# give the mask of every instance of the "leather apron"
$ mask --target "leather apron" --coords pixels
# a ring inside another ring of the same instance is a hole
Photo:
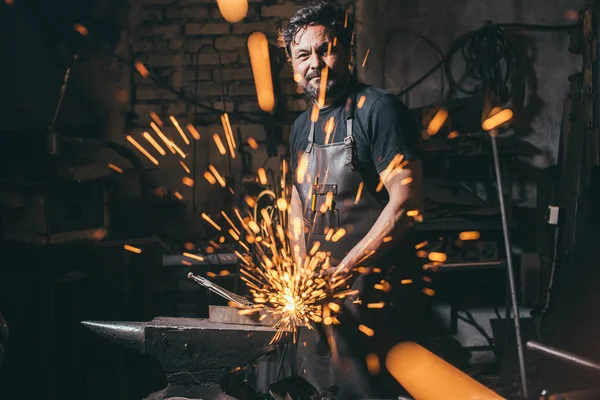
[[[300,184],[294,179],[303,208],[306,231],[306,248],[309,253],[315,242],[320,242],[319,251],[327,252],[332,267],[336,266],[355,245],[369,232],[385,206],[370,193],[357,166],[353,133],[355,95],[353,92],[348,99],[345,110],[346,132],[343,142],[321,145],[315,143],[315,122],[311,123],[307,147],[303,155],[309,159],[304,181]],[[315,330],[301,329],[298,342],[297,361],[298,373],[319,390],[335,385],[341,387],[337,399],[358,399],[379,395],[366,368],[364,354],[370,345],[363,346],[348,340],[342,331],[347,330],[366,337],[356,329],[358,323],[377,324],[371,321],[364,323],[364,314],[347,299],[343,306],[346,313],[354,317],[354,322],[328,327],[315,323]],[[373,285],[380,282],[381,276],[375,277],[371,275],[360,275],[354,282],[351,288],[360,290],[360,296],[365,296],[364,302],[378,300],[371,294],[382,291],[373,290]],[[335,242],[326,238],[330,229],[337,230],[344,227],[346,234]],[[376,317],[382,326],[387,326],[390,316]],[[325,212],[321,212],[323,203],[327,204]],[[334,198],[327,202],[328,194]]]

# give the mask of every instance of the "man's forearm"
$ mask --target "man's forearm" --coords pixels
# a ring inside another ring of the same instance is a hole
[[[384,254],[403,238],[414,218],[407,215],[408,210],[405,206],[388,203],[372,227],[364,238],[349,251],[336,270],[336,273],[343,272],[350,272],[350,270],[364,263],[371,263]]]
[[[408,163],[405,169],[399,168],[392,174],[381,176],[389,195],[389,202],[384,208],[374,224],[364,238],[351,249],[336,269],[334,273],[347,272],[364,263],[371,263],[386,253],[402,239],[410,225],[414,222],[414,215],[408,215],[410,211],[416,210],[420,214],[423,209],[422,186],[422,173],[420,161],[416,160]]]

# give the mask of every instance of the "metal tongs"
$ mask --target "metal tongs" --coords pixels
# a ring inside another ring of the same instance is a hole
[[[253,309],[255,306],[255,304],[251,302],[244,297],[240,295],[236,294],[217,285],[205,278],[194,274],[191,271],[188,275],[188,278],[192,280],[211,291],[243,308],[248,309]]]

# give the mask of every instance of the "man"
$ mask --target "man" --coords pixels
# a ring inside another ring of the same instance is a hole
[[[335,399],[351,399],[398,394],[398,388],[386,388],[392,381],[383,369],[386,351],[400,340],[414,340],[419,318],[417,274],[414,244],[407,234],[422,206],[421,164],[417,152],[418,133],[409,110],[399,99],[387,92],[358,82],[351,72],[353,27],[344,9],[331,2],[320,1],[301,9],[292,16],[286,29],[280,32],[280,43],[286,50],[296,81],[312,101],[311,106],[293,123],[290,140],[292,176],[294,181],[291,203],[291,220],[303,220],[305,236],[299,240],[292,239],[292,244],[303,256],[317,245],[328,257],[330,279],[346,274],[358,275],[352,282],[352,289],[359,289],[358,297],[347,298],[338,317],[340,325],[316,326],[316,331],[301,331],[298,343],[298,371],[319,390],[338,384],[340,391]],[[414,285],[401,285],[412,278],[416,278]],[[333,234],[343,229],[343,233],[332,241]]]

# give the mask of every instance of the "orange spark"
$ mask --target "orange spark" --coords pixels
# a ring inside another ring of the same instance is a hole
[[[253,137],[249,137],[247,141],[247,142],[253,150],[257,150],[259,146],[255,139]]]
[[[127,135],[127,140],[131,143],[143,154],[153,163],[156,165],[160,164],[159,163],[156,159],[134,139],[131,136]]]
[[[210,224],[216,229],[219,231],[221,231],[221,227],[214,222],[209,216],[202,212],[201,217]]]
[[[187,128],[190,132],[195,140],[199,140],[200,139],[200,135],[196,128],[190,123],[189,122],[186,126]]]
[[[234,240],[239,241],[240,237],[239,236],[234,230],[230,228],[228,231],[230,235],[231,235]]]
[[[109,162],[108,167],[111,169],[119,173],[123,173],[123,170],[117,166],[111,163],[110,164]]]
[[[150,74],[148,70],[144,65],[144,64],[139,61],[136,61],[135,63],[135,67],[140,74],[145,78],[147,78],[151,75]]]
[[[178,122],[175,118],[174,116],[170,116],[170,119],[172,123],[175,127],[186,144],[188,145],[190,144],[189,140],[180,126]]]
[[[318,241],[316,241],[313,245],[313,246],[309,252],[310,256],[314,256],[317,251],[318,250],[320,246],[320,242]]]
[[[213,139],[217,147],[219,152],[221,155],[225,155],[226,154],[226,150],[219,135],[216,133],[213,134]]]
[[[248,205],[250,208],[254,208],[256,206],[256,202],[254,198],[248,195],[245,196],[245,201]]]
[[[424,247],[428,244],[428,241],[425,241],[420,243],[415,246],[415,249],[420,249]]]
[[[184,252],[181,254],[185,257],[186,257],[200,261],[204,261],[205,260],[204,257],[190,253],[186,252]]]
[[[305,178],[306,172],[308,165],[308,157],[304,154],[303,154],[300,159],[298,165],[298,167],[296,173],[296,179],[299,184],[303,183]]]
[[[143,132],[143,136],[161,155],[165,156],[166,154],[165,150],[160,146],[148,132]]]
[[[87,36],[89,33],[87,28],[81,24],[77,23],[75,23],[73,27],[75,31],[76,31],[83,36]]]
[[[425,288],[421,291],[423,291],[423,293],[429,296],[433,296],[435,295],[435,291],[433,289],[429,288]]]
[[[465,231],[460,233],[459,234],[459,239],[464,241],[473,240],[477,240],[481,237],[480,232],[476,231]]]
[[[179,199],[179,200],[183,200],[183,196],[177,191],[174,191],[174,193],[175,197]]]
[[[412,217],[414,217],[419,215],[419,211],[417,210],[411,210],[407,211],[407,216]]]
[[[430,252],[428,256],[429,260],[436,262],[441,262],[441,263],[445,262],[447,258],[446,254],[439,252]]]
[[[401,284],[410,284],[412,283],[412,279],[403,279],[402,281],[401,279]]]
[[[379,302],[375,303],[371,303],[367,304],[367,308],[378,309],[384,308],[385,304],[385,302]]]
[[[368,49],[365,56],[364,60],[362,64],[363,69],[364,68],[370,51],[370,49]]]
[[[383,241],[385,243],[392,241],[392,236],[388,236],[384,238]]]
[[[325,140],[324,144],[329,144],[329,140],[332,132],[333,132],[335,125],[335,121],[333,116],[331,116],[329,120],[327,122],[325,126],[326,137]]]
[[[311,114],[311,121],[313,122],[317,122],[318,120],[319,115],[320,111],[318,106],[315,104],[312,109]]]
[[[459,135],[458,131],[453,131],[448,134],[448,139],[450,139],[450,140],[455,138],[459,136]]]
[[[328,209],[332,209],[333,205],[333,192],[327,192],[326,195],[325,203]]]
[[[259,106],[263,111],[271,113],[275,105],[275,99],[274,95],[269,50],[268,40],[264,33],[256,31],[251,33],[247,40],[247,46],[258,100]]]
[[[366,357],[366,361],[367,367],[368,370],[371,375],[377,375],[380,373],[381,369],[379,358],[377,354],[373,353],[369,353]]]
[[[164,124],[163,122],[155,112],[150,112],[150,114],[149,114],[151,118],[157,125],[161,127],[165,125]]]
[[[364,184],[364,183],[362,180],[359,185],[355,199],[354,204],[358,204],[359,201],[363,190]]]
[[[204,174],[205,179],[211,184],[215,184],[216,183],[216,179],[214,177],[209,171],[205,171]]]
[[[328,77],[328,72],[329,68],[326,64],[325,66],[321,71],[321,76],[319,94],[318,101],[317,103],[320,108],[324,107],[326,96]]]
[[[170,151],[175,155],[176,151],[174,147],[174,145],[171,140],[169,140],[159,128],[157,124],[153,121],[149,123],[151,127],[159,137],[165,144]]]
[[[357,107],[358,109],[362,108],[362,107],[364,104],[366,100],[366,95],[365,97],[364,95],[360,97],[357,103]]]
[[[504,109],[496,114],[491,116],[482,123],[482,130],[489,131],[509,121],[513,116],[512,110],[508,109]]]
[[[376,189],[377,192],[381,191],[388,180],[390,176],[397,168],[402,168],[399,165],[402,161],[404,157],[402,154],[396,154],[396,155],[381,174],[379,183]]]
[[[413,178],[412,177],[408,177],[404,179],[401,182],[402,185],[407,185],[413,182]]]
[[[231,126],[228,115],[227,113],[224,113],[221,117],[222,122],[226,138],[230,152],[232,158],[235,159],[235,149],[236,147],[234,138]]]
[[[277,207],[278,207],[280,211],[285,212],[287,208],[287,203],[286,199],[282,198],[279,198],[277,201]]]
[[[222,187],[226,187],[226,183],[224,178],[223,178],[212,164],[208,166],[210,170],[217,180]]]
[[[331,239],[333,242],[337,242],[340,239],[346,234],[346,230],[343,228],[339,228],[333,235]]]
[[[370,328],[362,324],[361,323],[358,327],[359,330],[366,335],[371,337],[373,336],[375,332]]]
[[[188,177],[183,177],[182,180],[183,184],[190,187],[193,187],[194,183],[193,179],[192,179]]]
[[[258,169],[258,174],[259,180],[262,185],[266,185],[267,183],[267,177],[265,169],[261,167],[261,168]]]
[[[175,143],[171,141],[171,145],[180,156],[181,158],[185,159],[186,157],[186,156],[182,151]]]
[[[257,224],[254,220],[251,220],[248,224],[249,228],[256,234],[258,234],[260,231],[260,229]]]
[[[128,245],[124,245],[124,249],[131,252],[139,254],[143,251],[139,248]]]
[[[438,133],[438,132],[445,123],[448,117],[448,112],[445,108],[441,108],[435,115],[432,119],[428,125],[427,129],[427,133],[432,136]]]
[[[184,162],[180,160],[180,164],[185,171],[189,174],[191,172],[190,170]]]

